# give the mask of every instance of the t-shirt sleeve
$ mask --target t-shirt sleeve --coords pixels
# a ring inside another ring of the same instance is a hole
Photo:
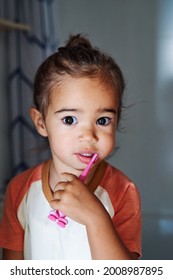
[[[23,246],[24,232],[21,226],[17,217],[17,212],[19,204],[19,199],[18,201],[19,195],[14,191],[16,190],[14,185],[10,184],[7,189],[4,203],[4,207],[2,215],[2,217],[0,225],[0,247],[5,248],[12,250],[22,251],[23,250]]]
[[[134,252],[138,254],[140,258],[142,253],[141,244],[141,203],[140,196],[138,190],[133,183],[129,183],[129,184],[126,188],[121,198],[120,202],[113,218],[113,222],[116,230],[118,234],[122,241],[128,249],[130,252]]]

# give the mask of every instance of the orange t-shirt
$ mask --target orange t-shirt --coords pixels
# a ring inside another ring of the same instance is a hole
[[[65,229],[60,228],[46,217],[51,209],[49,203],[52,197],[51,191],[48,182],[49,166],[50,162],[48,161],[30,169],[18,175],[12,179],[7,189],[2,219],[0,225],[0,247],[12,250],[24,251],[24,259],[90,259],[91,257],[85,227],[69,219],[69,223]],[[90,187],[98,198],[102,203],[110,215],[113,223],[119,236],[129,251],[138,253],[139,257],[141,256],[141,206],[139,193],[133,182],[119,170],[105,162],[102,162],[97,169],[95,176],[90,183]]]

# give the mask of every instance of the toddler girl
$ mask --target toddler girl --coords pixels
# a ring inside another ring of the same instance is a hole
[[[0,246],[4,248],[3,253],[3,259],[82,259],[138,259],[141,255],[141,210],[139,193],[133,182],[118,169],[108,164],[105,160],[115,148],[115,132],[120,119],[124,86],[124,80],[121,70],[112,58],[91,45],[88,39],[79,34],[70,37],[66,45],[60,48],[43,62],[36,73],[34,85],[34,105],[30,110],[31,117],[39,134],[48,139],[51,153],[51,159],[20,174],[13,178],[9,184],[6,194],[4,210],[0,227]],[[83,181],[79,177],[94,155],[98,155],[88,174]]]

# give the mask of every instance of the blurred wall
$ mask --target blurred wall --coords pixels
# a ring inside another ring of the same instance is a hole
[[[101,0],[57,0],[54,12],[54,19],[57,24],[56,35],[60,44],[64,43],[70,33],[82,33],[87,34],[93,43],[112,55],[123,70],[127,85],[124,103],[129,106],[123,112],[121,130],[117,132],[117,144],[119,148],[109,160],[113,164],[126,173],[137,185],[141,193],[143,216],[143,259],[173,259],[173,254],[170,245],[173,241],[173,174],[172,170],[173,162],[173,112],[172,108],[173,100],[173,58],[172,54],[173,36],[173,1],[169,0],[130,0],[111,0],[107,1]],[[0,65],[1,96],[3,109],[1,112],[0,127],[0,148],[2,153],[3,163],[0,167],[1,186],[8,172],[8,163],[10,156],[8,152],[6,120],[8,113],[5,95],[3,65]],[[5,51],[0,44],[0,51]],[[3,39],[0,34],[1,45]]]
[[[1,157],[0,164],[0,195],[4,190],[7,177],[8,179],[9,169],[10,171],[9,164],[10,159],[9,148],[9,144],[8,123],[8,104],[6,86],[6,75],[5,73],[6,63],[4,55],[5,51],[4,44],[4,36],[3,31],[2,33],[0,29],[0,51],[1,55],[0,72],[0,153]]]

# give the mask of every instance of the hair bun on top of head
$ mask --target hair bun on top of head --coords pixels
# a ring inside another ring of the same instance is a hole
[[[72,48],[81,47],[89,49],[92,49],[92,46],[89,40],[84,36],[80,34],[75,34],[77,35],[70,35],[70,36],[65,46],[67,48]]]

